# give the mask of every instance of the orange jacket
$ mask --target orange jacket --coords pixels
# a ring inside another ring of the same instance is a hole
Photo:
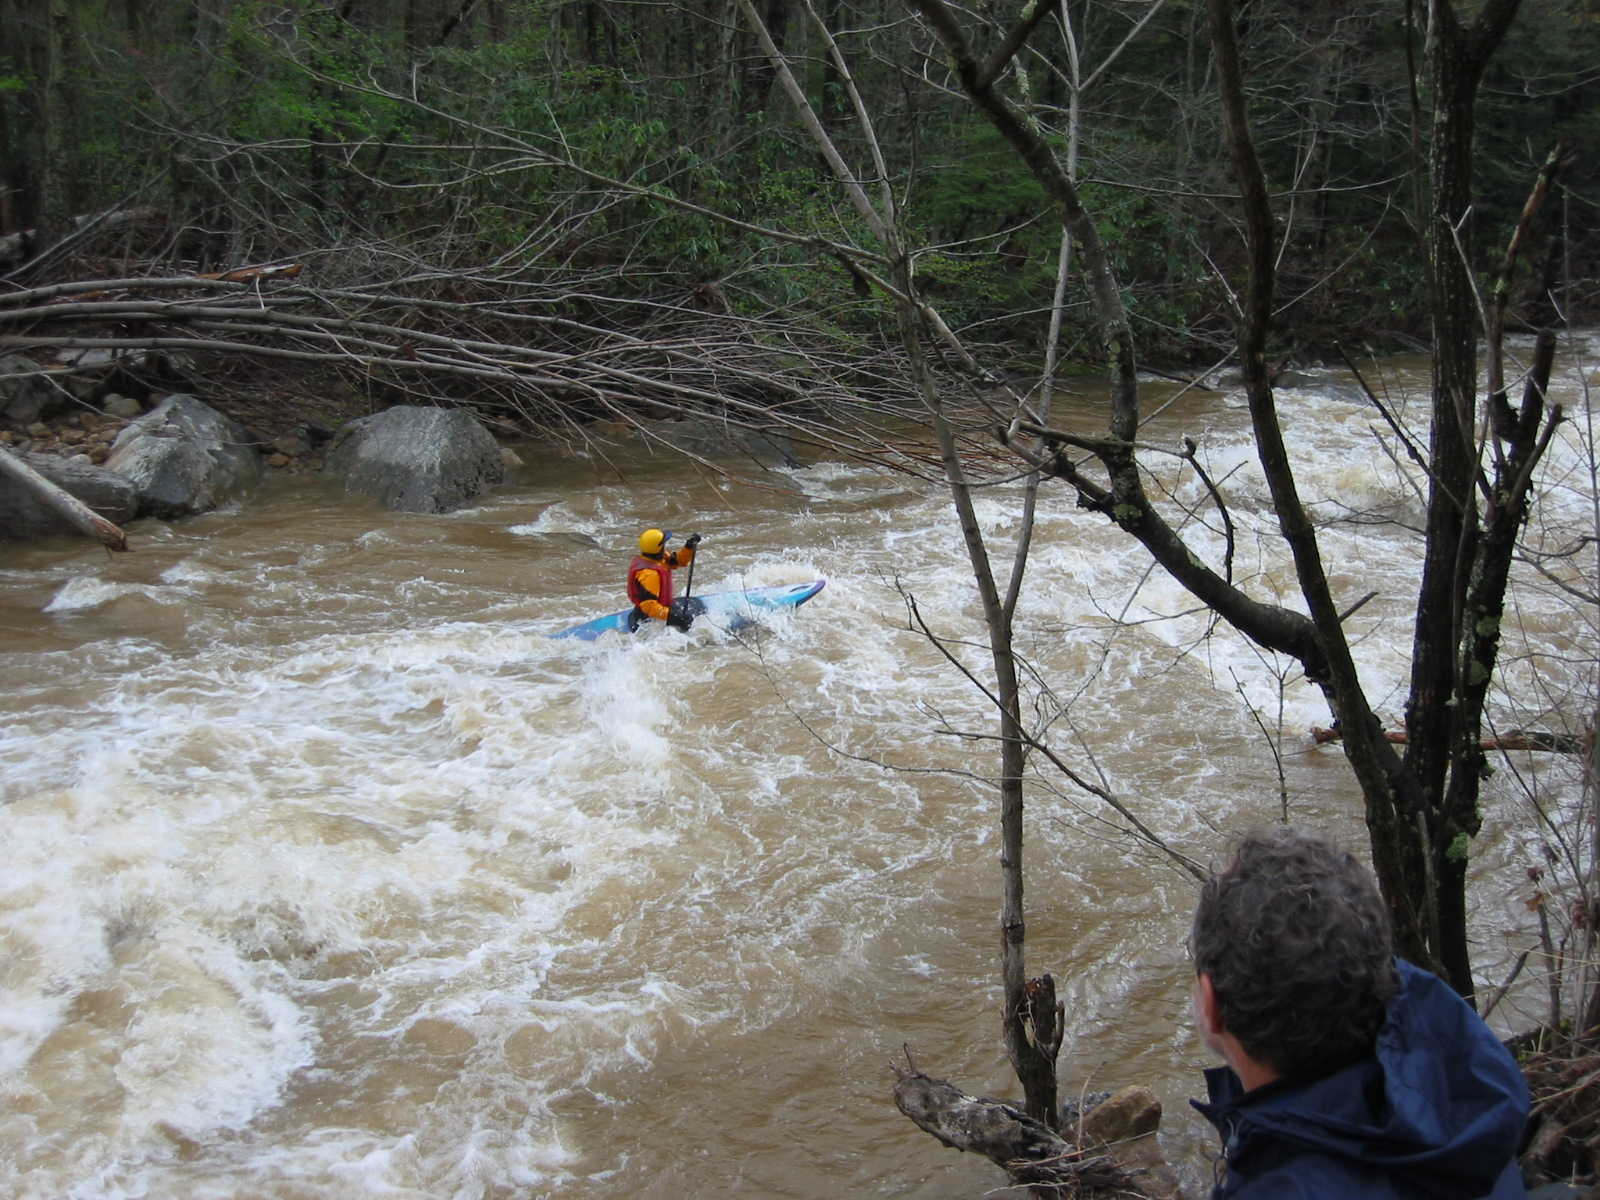
[[[687,566],[693,559],[695,550],[687,546],[655,558],[636,556],[630,565],[626,582],[628,599],[646,616],[663,621],[667,619],[674,596],[672,569]]]

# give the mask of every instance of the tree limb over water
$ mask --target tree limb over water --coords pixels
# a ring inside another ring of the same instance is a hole
[[[571,282],[546,286],[519,280],[492,281],[468,272],[442,272],[426,280],[397,279],[362,287],[316,287],[303,282],[302,263],[261,265],[199,275],[78,280],[0,294],[0,349],[55,354],[84,349],[225,355],[296,361],[356,372],[362,380],[406,390],[421,388],[530,435],[585,442],[592,423],[610,421],[638,427],[647,419],[678,415],[711,415],[740,430],[782,433],[817,449],[923,474],[926,453],[904,434],[909,422],[894,353],[850,355],[798,321],[743,319],[681,303],[582,295],[590,320],[561,314],[575,296]],[[847,405],[853,413],[849,437],[842,436],[837,413]]]
[[[1504,733],[1480,738],[1478,745],[1479,750],[1532,751],[1544,751],[1568,754],[1582,754],[1587,752],[1588,738],[1535,730],[1510,730]],[[1320,746],[1340,740],[1343,735],[1339,729],[1314,726],[1311,731],[1313,741]],[[1406,744],[1409,736],[1405,730],[1388,730],[1383,735],[1389,743],[1401,745]]]

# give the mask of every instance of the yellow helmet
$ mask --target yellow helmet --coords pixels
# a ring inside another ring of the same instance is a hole
[[[648,557],[656,557],[664,552],[666,543],[672,536],[671,532],[653,528],[644,531],[639,537],[638,542],[640,553]]]

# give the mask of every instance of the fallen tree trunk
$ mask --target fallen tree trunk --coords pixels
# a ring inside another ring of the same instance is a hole
[[[36,471],[10,452],[0,453],[0,473],[25,489],[36,499],[86,535],[96,539],[113,551],[125,552],[129,549],[125,533],[119,526],[99,515],[78,499]]]
[[[1101,1149],[1086,1149],[1066,1140],[1010,1103],[967,1095],[946,1081],[935,1079],[914,1068],[903,1069],[896,1065],[895,1103],[902,1113],[945,1145],[984,1156],[1003,1169],[1013,1184],[1028,1187],[1030,1196],[1045,1197],[1142,1196],[1133,1173]]]
[[[1525,750],[1577,754],[1586,753],[1585,738],[1539,731],[1512,730],[1504,734],[1480,739],[1479,748],[1485,750]],[[1319,745],[1341,740],[1342,732],[1334,728],[1313,727],[1311,731],[1314,742]],[[1393,730],[1384,732],[1383,737],[1391,743],[1406,744],[1408,739],[1405,730]]]

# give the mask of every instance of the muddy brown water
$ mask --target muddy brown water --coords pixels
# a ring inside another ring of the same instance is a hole
[[[524,447],[525,467],[477,508],[441,517],[394,515],[342,499],[313,478],[276,479],[242,508],[172,525],[136,523],[126,556],[71,542],[6,548],[0,560],[0,954],[0,1193],[22,1197],[917,1197],[976,1197],[1001,1181],[989,1164],[938,1146],[893,1109],[891,1063],[905,1058],[983,1095],[1013,1091],[998,1034],[998,850],[989,743],[950,731],[991,732],[981,697],[908,623],[897,580],[940,633],[973,640],[978,614],[948,502],[937,488],[825,461],[732,487],[678,462],[648,461],[620,480],[589,461]],[[1029,655],[1069,707],[1054,740],[1192,856],[1214,860],[1232,832],[1279,815],[1275,760],[1241,693],[1281,738],[1294,818],[1362,845],[1358,797],[1336,748],[1313,748],[1304,731],[1328,718],[1313,690],[1205,619],[1107,525],[1049,492],[1024,600]],[[1188,879],[1119,833],[1088,798],[1045,776],[1031,794],[1027,852],[1030,966],[1054,973],[1068,1010],[1063,1085],[1094,1090],[1146,1082],[1164,1099],[1166,1148],[1198,1179],[1211,1141],[1186,1103],[1207,1060],[1188,1024]],[[616,607],[633,535],[651,523],[705,534],[695,591],[828,578],[808,607],[742,639],[713,629],[579,645],[546,634]],[[1332,375],[1282,396],[1305,487],[1324,512],[1410,516],[1416,503],[1372,438],[1373,415]],[[1418,547],[1396,526],[1346,522],[1327,532],[1339,595],[1380,594],[1355,617],[1363,677],[1387,714],[1399,717]],[[1188,398],[1150,436],[1195,435],[1228,483],[1241,529],[1235,571],[1263,596],[1289,580],[1235,395]],[[1533,939],[1519,888],[1534,853],[1530,819],[1497,776],[1476,868],[1478,967],[1491,980]],[[1519,608],[1533,641],[1568,655],[1593,634],[1560,598],[1529,583]],[[1553,522],[1593,522],[1580,448],[1564,441],[1545,497]],[[1015,526],[1017,493],[997,488],[979,501],[989,533]],[[1420,363],[1391,362],[1384,380],[1396,393],[1423,381]],[[977,643],[957,651],[981,672]]]

